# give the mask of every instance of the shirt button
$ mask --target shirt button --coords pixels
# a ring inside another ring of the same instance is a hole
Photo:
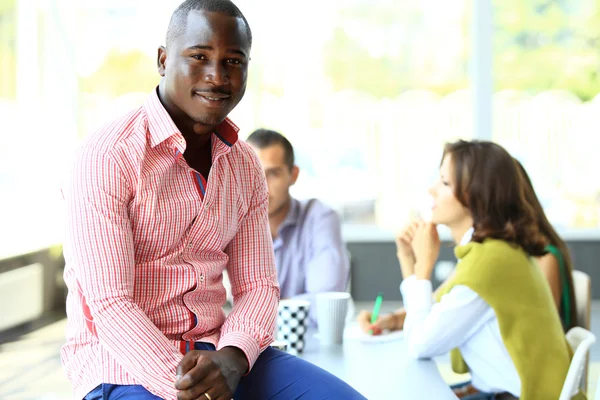
[[[204,282],[205,278],[204,275],[200,275],[199,280],[200,282]]]
[[[193,246],[192,242],[191,244],[190,242],[187,247],[190,248],[194,247]]]

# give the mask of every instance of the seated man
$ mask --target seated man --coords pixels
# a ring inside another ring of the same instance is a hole
[[[290,142],[281,134],[272,130],[260,129],[253,132],[246,141],[255,149],[265,172],[269,194],[269,204],[268,209],[270,230],[273,242],[278,279],[281,291],[281,298],[307,299],[313,303],[311,310],[311,320],[315,323],[316,316],[314,302],[315,293],[346,290],[349,276],[349,261],[346,249],[341,236],[340,220],[335,211],[316,199],[301,201],[290,197],[290,187],[296,183],[300,168],[294,164],[294,151]]]
[[[331,374],[299,358],[268,346],[273,342],[279,292],[268,222],[268,191],[258,158],[248,144],[238,140],[237,127],[226,117],[244,96],[251,43],[251,29],[239,9],[229,0],[185,0],[172,15],[165,46],[158,49],[158,71],[163,78],[141,107],[114,121],[90,137],[79,153],[64,193],[67,207],[67,230],[64,244],[66,264],[64,276],[69,291],[67,301],[67,342],[62,349],[62,361],[73,388],[74,399],[137,400],[312,399],[365,399],[360,394]],[[229,272],[235,305],[227,317],[221,309],[226,297],[221,280],[224,269]]]

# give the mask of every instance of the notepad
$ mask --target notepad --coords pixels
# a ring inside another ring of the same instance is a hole
[[[344,340],[357,340],[364,343],[384,343],[396,341],[402,339],[404,335],[404,331],[386,331],[380,335],[371,335],[363,332],[358,325],[352,325],[347,327],[344,336]]]

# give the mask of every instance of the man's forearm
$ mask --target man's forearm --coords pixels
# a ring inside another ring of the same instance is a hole
[[[221,335],[218,346],[218,350],[228,347],[233,347],[241,350],[245,354],[250,370],[260,353],[273,340],[276,324],[276,319],[279,296],[279,288],[274,280],[272,286],[259,286],[247,292],[239,294],[236,298],[233,309],[226,319],[221,329]]]
[[[128,373],[145,386],[150,388],[151,392],[163,398],[173,398],[177,395],[173,385],[175,378],[175,370],[183,356],[158,328],[151,321],[138,305],[126,300],[119,300],[112,303],[110,307],[105,307],[91,315],[93,319],[93,328],[100,343],[123,367]],[[101,308],[98,304],[102,301],[90,301],[90,308],[97,310]],[[145,347],[153,345],[152,351],[139,351],[139,346]],[[140,337],[133,336],[129,332],[136,332]],[[144,364],[145,368],[138,367]]]

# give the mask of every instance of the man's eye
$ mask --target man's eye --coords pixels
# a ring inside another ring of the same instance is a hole
[[[227,62],[234,65],[238,65],[242,64],[242,61],[238,59],[228,59]]]
[[[205,56],[201,54],[195,54],[191,56],[193,58],[197,60],[205,60],[207,59],[206,56]]]

